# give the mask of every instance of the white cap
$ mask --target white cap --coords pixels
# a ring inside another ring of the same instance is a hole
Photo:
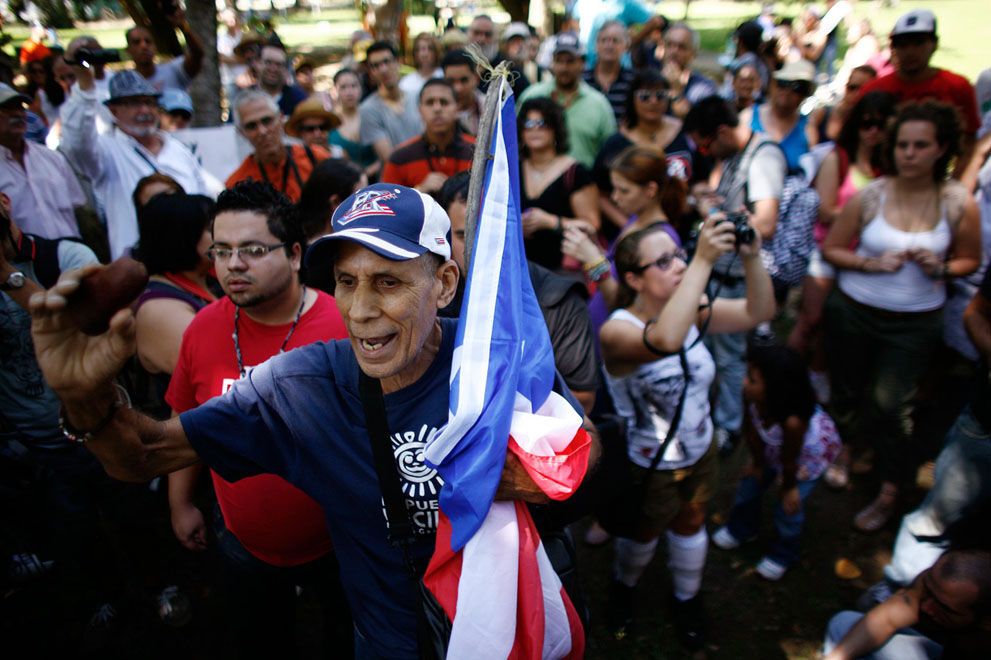
[[[899,17],[890,33],[890,37],[909,34],[929,34],[936,35],[936,17],[932,11],[925,9],[915,9]]]
[[[525,39],[530,37],[531,33],[528,24],[521,22],[514,22],[509,24],[502,35],[502,41],[505,42],[513,38],[519,37]]]

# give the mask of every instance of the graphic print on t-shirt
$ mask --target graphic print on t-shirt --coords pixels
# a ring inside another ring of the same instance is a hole
[[[393,433],[390,437],[397,470],[401,477],[401,488],[406,498],[406,504],[415,534],[422,535],[435,534],[438,521],[439,505],[439,494],[444,482],[439,473],[424,462],[424,449],[431,438],[438,432],[437,428],[424,425],[417,431]],[[383,499],[382,510],[388,522]]]

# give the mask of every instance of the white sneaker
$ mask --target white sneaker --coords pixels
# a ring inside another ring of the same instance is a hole
[[[732,550],[738,548],[742,542],[735,537],[729,530],[727,526],[723,526],[718,529],[711,535],[711,539],[714,545],[723,550]]]
[[[787,567],[782,565],[766,556],[760,560],[756,567],[756,571],[760,576],[769,581],[777,581],[781,579],[787,571]]]
[[[612,536],[597,521],[593,521],[587,530],[583,539],[585,544],[591,546],[599,546],[604,544],[611,540]]]

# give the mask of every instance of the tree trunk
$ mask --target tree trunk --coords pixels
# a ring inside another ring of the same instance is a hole
[[[527,22],[530,9],[529,7],[530,3],[529,0],[500,0],[499,4],[509,13],[512,22]]]
[[[205,53],[203,66],[200,72],[193,80],[189,90],[194,109],[193,126],[215,126],[221,124],[221,86],[218,57],[216,44],[217,36],[217,14],[214,0],[186,0],[186,17],[191,29],[203,42]]]
[[[174,28],[167,20],[165,15],[162,11],[160,0],[120,0],[123,6],[136,25],[145,27],[151,31],[159,53],[175,56],[181,55],[183,51]]]
[[[401,43],[401,34],[406,31],[400,27],[403,17],[403,9],[401,0],[385,0],[385,2],[377,2],[372,5],[374,20],[374,25],[371,30],[376,39],[388,41],[402,50]]]
[[[74,27],[73,21],[67,6],[63,0],[34,0],[41,15],[42,23],[47,27],[59,29],[69,29]]]

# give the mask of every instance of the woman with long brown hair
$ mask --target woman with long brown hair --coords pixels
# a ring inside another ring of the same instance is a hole
[[[854,526],[865,533],[880,530],[893,515],[901,488],[909,481],[912,471],[912,405],[919,383],[941,341],[947,278],[969,275],[979,266],[981,241],[978,208],[963,184],[948,178],[950,162],[960,153],[961,129],[954,108],[934,101],[903,106],[888,131],[886,152],[888,175],[876,179],[851,198],[835,221],[823,245],[823,256],[838,270],[837,283],[825,305],[826,338],[829,355],[833,413],[845,443],[858,438],[872,438],[882,488],[875,499],[855,517]]]
[[[660,223],[665,231],[679,247],[682,241],[678,229],[672,221],[680,219],[685,207],[685,183],[668,175],[668,163],[663,151],[651,147],[631,146],[619,154],[610,165],[610,179],[612,187],[612,201],[626,218],[617,241],[632,232]],[[580,225],[565,228],[562,250],[567,255],[581,262],[587,277],[591,283],[596,283],[609,309],[614,308],[619,287],[619,281],[613,277],[608,254],[598,244],[593,233]]]

